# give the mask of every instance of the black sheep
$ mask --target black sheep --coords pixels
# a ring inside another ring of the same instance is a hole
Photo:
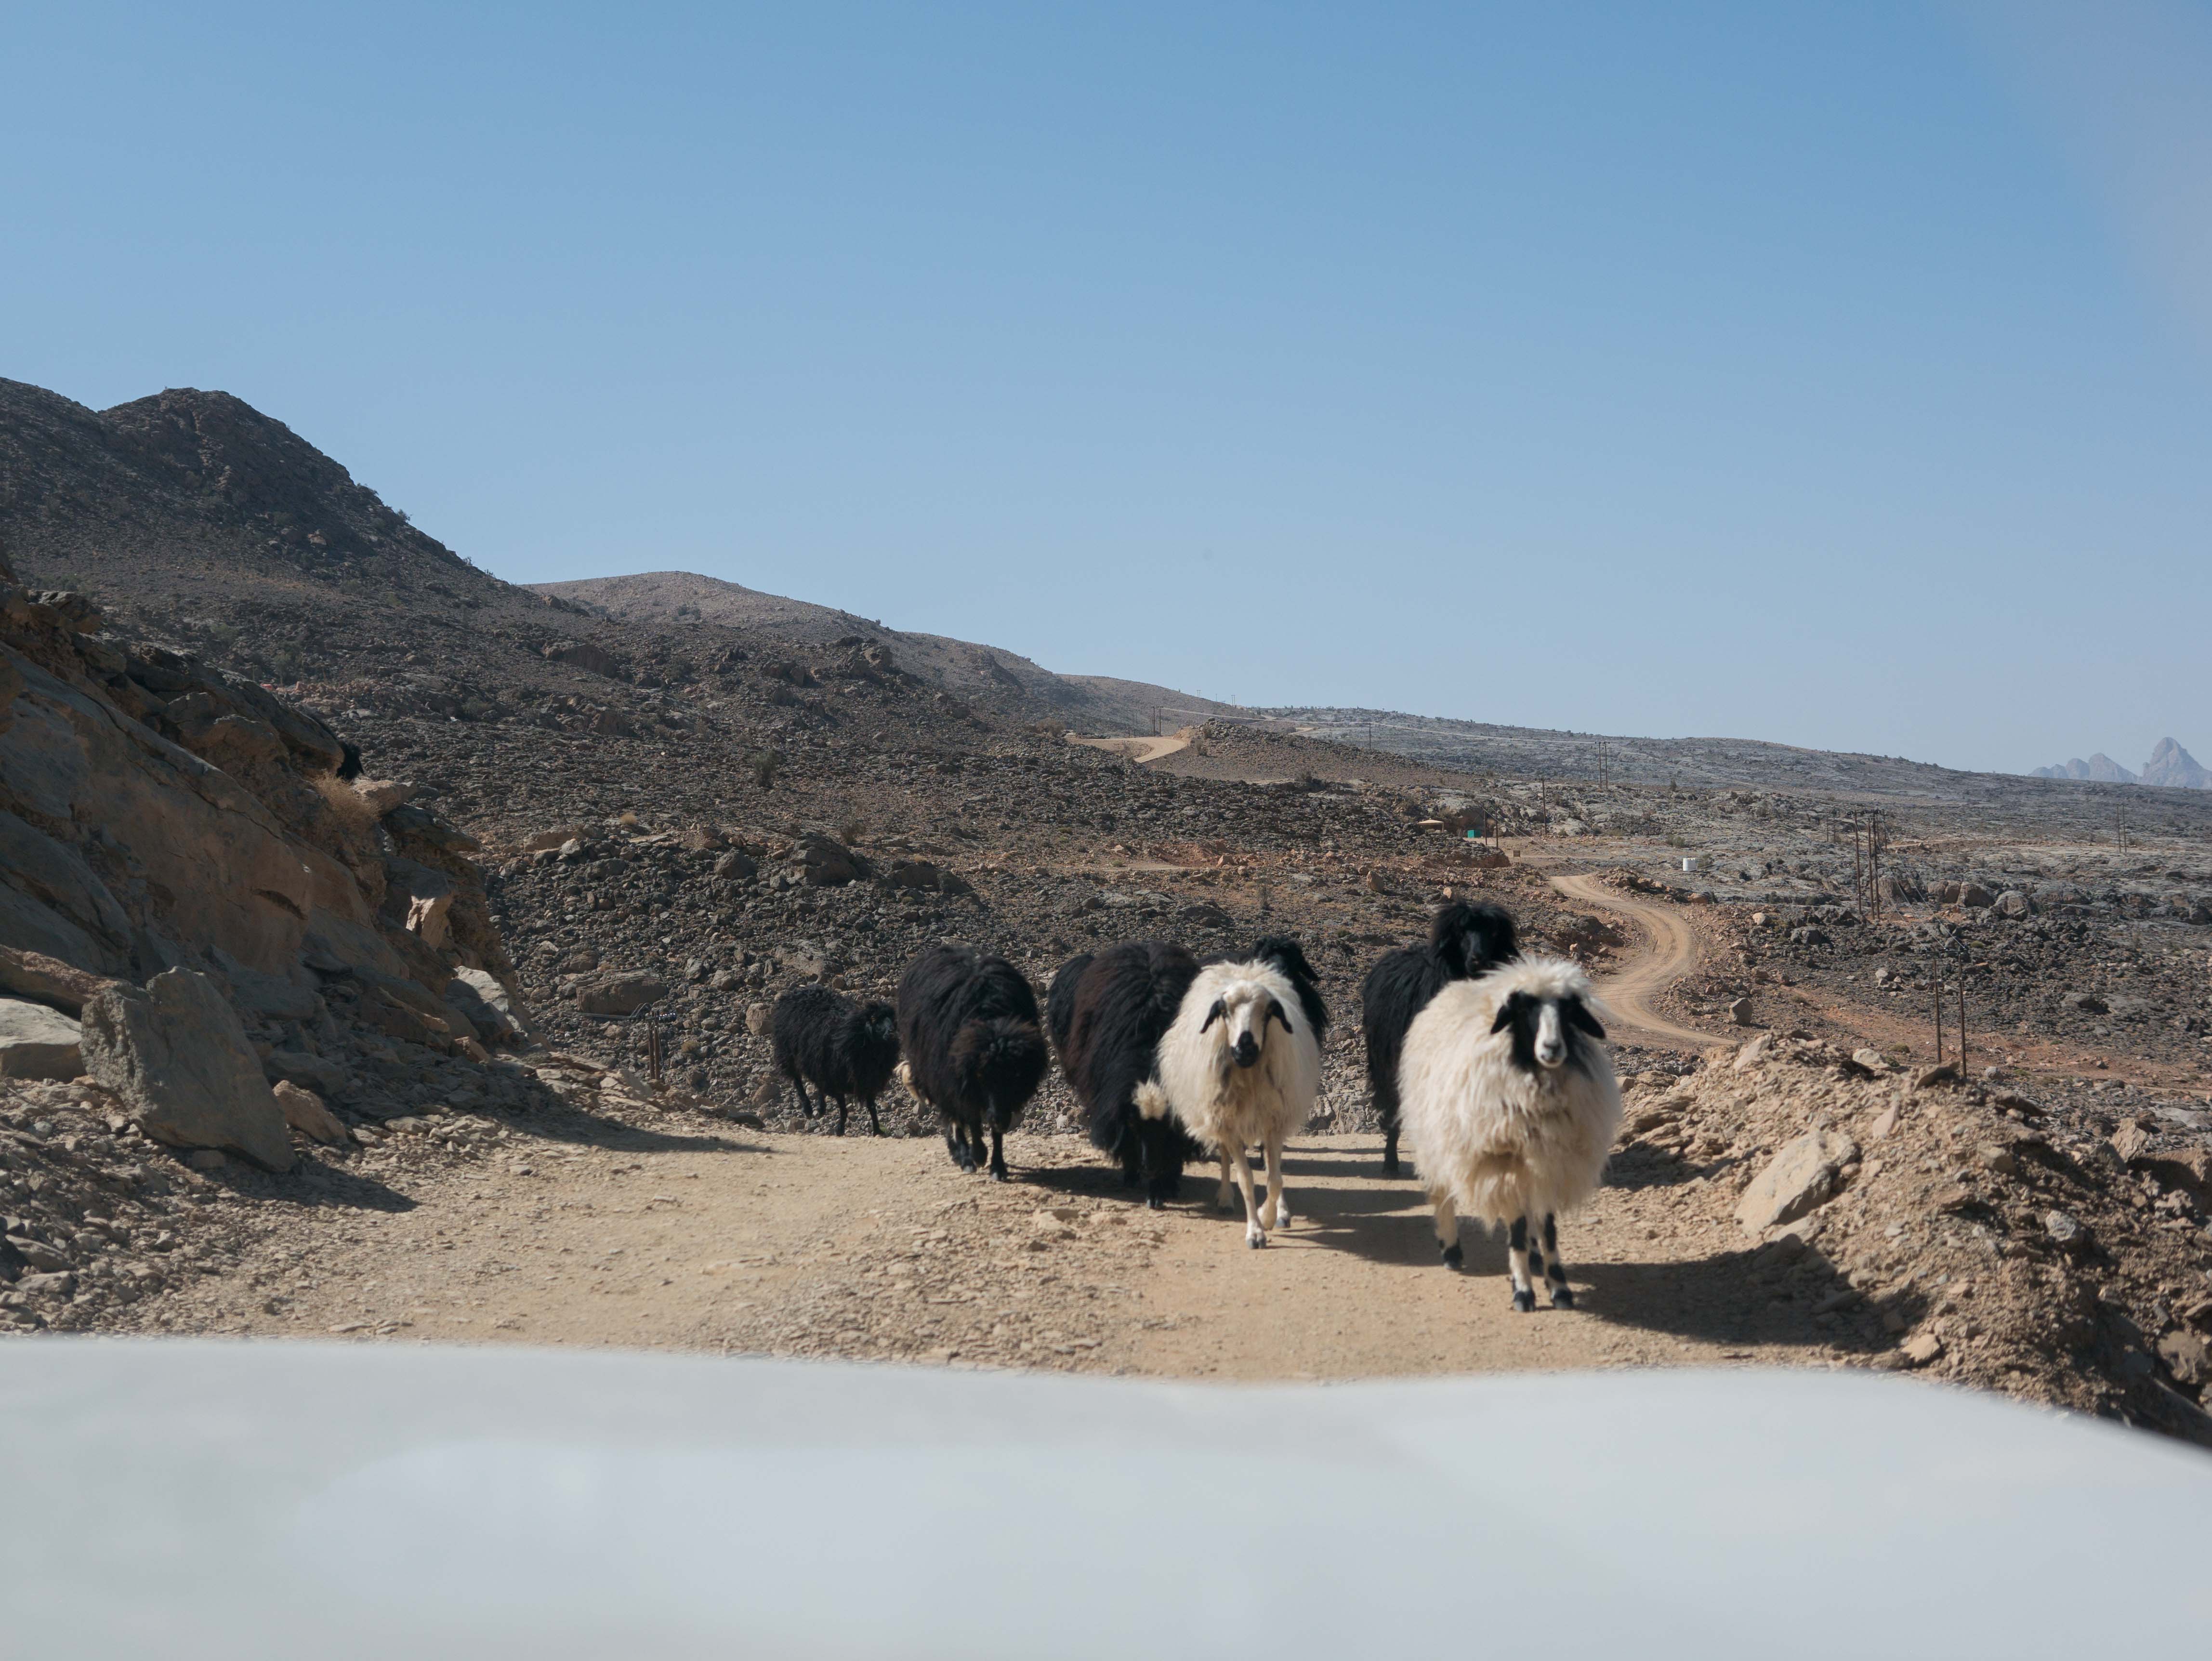
[[[1319,989],[1318,978],[1295,937],[1273,934],[1258,940],[1250,955],[1254,958],[1271,963],[1292,983],[1317,1044],[1323,1043],[1330,1017]]]
[[[941,944],[925,950],[907,969],[897,992],[897,1027],[913,1089],[941,1116],[951,1156],[963,1170],[975,1171],[985,1164],[982,1129],[990,1129],[989,1171],[1000,1181],[1008,1179],[1002,1139],[1038,1087],[1049,1061],[1035,995],[1025,978],[1006,960],[969,947]]]
[[[1148,1204],[1157,1208],[1178,1193],[1184,1165],[1203,1152],[1172,1116],[1144,1118],[1133,1101],[1137,1087],[1155,1077],[1157,1044],[1176,1019],[1185,993],[1199,972],[1200,963],[1186,948],[1168,942],[1126,942],[1068,962],[1056,976],[1048,1001],[1063,1070],[1085,1112],[1093,1144],[1120,1161],[1127,1185],[1145,1184]]]
[[[863,1006],[825,987],[806,985],[780,997],[773,1013],[772,1037],[775,1064],[797,1088],[805,1116],[812,1117],[817,1110],[806,1093],[808,1081],[837,1106],[836,1135],[845,1134],[850,1098],[866,1104],[873,1134],[882,1135],[876,1099],[892,1074],[900,1053],[895,1013],[890,1005],[878,1001]]]
[[[1440,908],[1433,916],[1428,944],[1396,949],[1380,958],[1370,970],[1362,985],[1362,1027],[1371,1097],[1385,1139],[1383,1172],[1388,1177],[1399,1175],[1399,1065],[1406,1033],[1415,1018],[1448,983],[1481,976],[1518,954],[1517,930],[1511,915],[1495,904],[1455,902]]]
[[[1064,1074],[1069,1072],[1068,1048],[1074,1013],[1076,989],[1084,971],[1094,959],[1094,954],[1084,953],[1067,960],[1056,973],[1048,989],[1045,1007],[1047,1028]]]

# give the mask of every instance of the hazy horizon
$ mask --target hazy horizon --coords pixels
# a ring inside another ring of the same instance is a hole
[[[0,23],[12,65],[1,371],[100,408],[176,385],[226,389],[283,421],[485,569],[525,582],[678,568],[1021,653],[1056,671],[1150,680],[1249,705],[1358,706],[1574,732],[1738,737],[2016,773],[2102,751],[2134,770],[2166,735],[2200,755],[2212,447],[2212,16],[2179,0],[2028,3],[1782,11],[1752,6],[1389,9],[660,8],[648,12],[87,5]]]

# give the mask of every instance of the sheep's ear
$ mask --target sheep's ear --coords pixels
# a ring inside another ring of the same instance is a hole
[[[1604,1027],[1578,998],[1567,1001],[1563,1007],[1568,1022],[1594,1038],[1603,1040],[1607,1036]]]
[[[1492,1034],[1504,1031],[1519,1017],[1528,1001],[1526,994],[1516,992],[1510,996],[1500,1007],[1491,1030]]]
[[[1286,1033],[1295,1033],[1295,1030],[1279,1001],[1270,997],[1267,1019],[1280,1022]]]
[[[1226,1013],[1225,1000],[1217,1000],[1211,1007],[1200,1030],[1202,1034],[1217,1021],[1224,1018]]]

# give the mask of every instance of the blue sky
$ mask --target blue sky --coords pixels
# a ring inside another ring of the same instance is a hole
[[[516,581],[684,568],[1023,652],[1056,669],[1132,675],[1252,703],[1344,703],[1617,733],[1743,735],[2011,770],[2102,749],[2135,767],[2165,733],[2212,753],[2203,668],[2212,581],[2212,11],[2197,3],[1920,5],[1247,6],[10,7],[0,24],[0,371],[100,407],[173,385],[227,388],[288,423],[464,554]]]

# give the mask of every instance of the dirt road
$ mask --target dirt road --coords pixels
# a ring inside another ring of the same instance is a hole
[[[1441,1265],[1413,1183],[1382,1180],[1375,1138],[1315,1137],[1295,1144],[1289,1165],[1295,1225],[1259,1252],[1243,1244],[1241,1223],[1213,1209],[1212,1174],[1193,1171],[1183,1203],[1148,1212],[1079,1137],[1018,1135],[1009,1145],[1016,1179],[1002,1185],[955,1171],[937,1140],[643,1131],[574,1113],[475,1163],[459,1165],[404,1135],[354,1165],[346,1217],[299,1207],[241,1255],[236,1269],[137,1307],[148,1329],[394,1339],[667,1347],[1245,1378],[1331,1378],[1450,1371],[1819,1360],[1829,1354],[1803,1313],[1776,1310],[1744,1277],[1741,1238],[1726,1213],[1733,1194],[1631,1156],[1561,1239],[1582,1308],[1519,1316],[1510,1310],[1502,1244],[1468,1237],[1465,1273]]]
[[[1637,1029],[1642,1036],[1673,1046],[1704,1050],[1728,1041],[1674,1023],[1653,1007],[1650,1000],[1696,966],[1700,951],[1695,933],[1680,916],[1667,907],[1625,896],[1602,884],[1595,875],[1546,872],[1547,879],[1563,895],[1632,919],[1650,943],[1614,974],[1600,980],[1599,992],[1623,1025]]]
[[[1069,742],[1104,750],[1140,765],[1185,750],[1191,741],[1188,730],[1167,736],[1081,737],[1070,733]]]
[[[263,1210],[273,1220],[229,1271],[138,1307],[141,1324],[154,1329],[706,1348],[1249,1378],[1333,1378],[1432,1372],[1821,1359],[1830,1354],[1802,1311],[1769,1304],[1746,1280],[1729,1186],[1712,1186],[1674,1165],[1620,1154],[1593,1206],[1562,1230],[1578,1310],[1518,1316],[1510,1309],[1502,1244],[1470,1238],[1464,1273],[1441,1265],[1416,1184],[1382,1178],[1376,1138],[1325,1135],[1293,1144],[1289,1191],[1296,1222],[1260,1252],[1243,1246],[1240,1223],[1213,1208],[1211,1171],[1193,1171],[1182,1204],[1148,1212],[1079,1136],[1017,1136],[1009,1145],[1016,1180],[1000,1185],[956,1172],[937,1139],[747,1134],[686,1116],[648,1129],[575,1110],[509,1121],[504,1135],[449,1137],[462,1155],[404,1132],[330,1172],[319,1203]],[[1696,938],[1680,918],[1572,873],[1550,879],[1571,897],[1630,916],[1652,942],[1603,988],[1621,1023],[1661,1040],[1704,1048],[1715,1041],[1658,1016],[1646,1000],[1696,961]]]

